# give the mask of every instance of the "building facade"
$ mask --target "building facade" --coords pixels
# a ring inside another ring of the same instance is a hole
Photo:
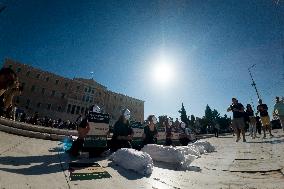
[[[110,91],[104,86],[92,79],[76,78],[71,79],[62,77],[55,74],[37,69],[10,59],[5,59],[4,66],[2,67],[9,67],[15,71],[19,78],[20,82],[24,88],[22,94],[14,99],[16,106],[31,116],[37,111],[41,117],[46,116],[55,119],[69,120],[74,121],[80,115],[84,115],[90,106],[96,104],[100,106],[105,113],[109,113],[111,116],[111,122],[113,123],[118,119],[121,114],[121,112],[124,108],[128,108],[131,112],[133,121],[139,121],[143,122],[144,118],[144,101],[121,94]]]

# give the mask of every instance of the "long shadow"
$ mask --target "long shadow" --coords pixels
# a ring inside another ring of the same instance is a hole
[[[284,139],[280,139],[282,140],[278,140],[264,141],[250,141],[245,143],[265,143],[268,144],[266,143],[271,144],[275,144],[284,143]]]
[[[129,180],[136,180],[140,179],[144,177],[148,177],[150,176],[145,176],[137,173],[131,170],[123,169],[125,168],[120,167],[114,163],[112,162],[111,161],[108,165],[108,167],[110,167],[115,170],[122,176],[128,179]]]
[[[159,162],[155,161],[154,164],[155,167],[159,167],[159,168],[171,170],[178,171],[188,171],[201,172],[202,169],[199,167],[195,166],[191,166],[187,169],[181,167],[180,165],[167,163],[163,162]]]

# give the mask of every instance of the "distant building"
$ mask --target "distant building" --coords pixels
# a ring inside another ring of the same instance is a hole
[[[14,101],[21,110],[25,111],[28,115],[32,115],[35,112],[39,112],[39,116],[47,116],[54,119],[60,119],[74,121],[80,114],[84,114],[92,104],[98,104],[102,109],[105,112],[110,114],[112,123],[117,120],[121,113],[122,109],[127,108],[132,112],[132,121],[139,121],[143,122],[144,118],[144,101],[110,91],[104,86],[98,83],[92,79],[76,78],[71,79],[62,77],[55,74],[37,69],[25,64],[20,63],[10,59],[5,59],[4,67],[9,67],[17,73],[20,82],[24,88],[22,95],[15,98]]]

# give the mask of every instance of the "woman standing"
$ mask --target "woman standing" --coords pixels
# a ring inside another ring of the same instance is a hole
[[[255,139],[256,135],[256,119],[254,115],[254,112],[250,104],[247,104],[246,109],[246,113],[249,118],[249,128],[250,134],[253,139]]]
[[[122,111],[122,114],[117,122],[115,123],[113,133],[111,144],[111,151],[116,151],[121,148],[132,148],[131,143],[131,142],[133,135],[133,131],[129,123],[130,115],[130,111],[127,109],[126,109]]]
[[[151,144],[156,144],[157,142],[157,138],[158,132],[156,127],[155,124],[157,124],[157,119],[154,115],[150,115],[147,120],[148,121],[148,125],[144,127],[144,131],[143,136],[144,145]]]

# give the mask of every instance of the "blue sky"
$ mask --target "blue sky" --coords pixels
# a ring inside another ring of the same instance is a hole
[[[224,114],[234,95],[244,105],[252,101],[256,104],[257,97],[252,87],[247,68],[251,65],[256,64],[253,73],[257,86],[264,101],[272,108],[275,95],[284,96],[284,61],[282,57],[284,49],[281,45],[281,32],[284,36],[284,2],[282,1],[276,6],[273,0],[186,0],[174,1],[165,0],[139,1],[102,1],[88,0],[80,1],[62,0],[56,1],[32,0],[1,0],[7,7],[0,15],[0,60],[9,57],[19,61],[69,78],[78,77],[91,77],[90,71],[94,71],[94,78],[111,90],[145,100],[145,116],[152,114],[160,115],[165,114],[176,117],[183,101],[189,115],[203,116],[206,104]],[[155,59],[161,51],[171,60],[170,64],[174,67],[175,76],[170,84],[162,87],[156,84],[151,73],[156,64]]]

